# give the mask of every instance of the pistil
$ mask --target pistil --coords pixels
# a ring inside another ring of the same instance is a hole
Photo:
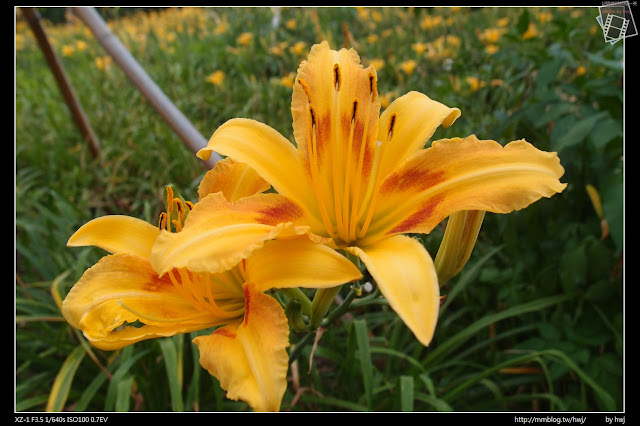
[[[378,191],[382,177],[379,172],[382,161],[380,160],[383,158],[385,147],[388,146],[391,140],[396,120],[396,115],[392,115],[390,119],[389,130],[388,128],[386,142],[378,141],[376,143],[376,150],[371,174],[369,178],[369,185],[367,193],[362,205],[367,211],[366,218],[358,235],[359,239],[365,236],[371,222],[378,196]],[[368,198],[372,198],[370,202],[367,202]],[[369,191],[372,194],[369,196]]]

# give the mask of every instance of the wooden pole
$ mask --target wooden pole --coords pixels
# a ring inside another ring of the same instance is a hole
[[[84,138],[89,144],[91,155],[95,158],[100,156],[100,147],[98,141],[78,100],[59,58],[52,47],[41,24],[39,14],[35,8],[29,7],[21,7],[22,14],[26,19],[41,49],[59,87],[66,103],[70,110],[74,121],[80,130]]]
[[[96,10],[92,7],[72,7],[73,11],[89,28],[100,43],[133,83],[194,153],[207,146],[208,142],[195,128],[191,123],[171,101],[150,77],[110,29]],[[222,158],[215,151],[206,163],[211,167]]]

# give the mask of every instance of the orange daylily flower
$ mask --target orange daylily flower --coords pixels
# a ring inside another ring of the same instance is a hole
[[[99,246],[110,253],[85,272],[66,297],[62,306],[63,315],[71,325],[81,330],[90,342],[100,349],[113,350],[147,339],[218,327],[212,334],[199,336],[194,341],[198,347],[201,365],[218,379],[228,398],[245,400],[255,411],[278,411],[287,385],[289,325],[283,309],[275,299],[265,293],[268,289],[304,286],[315,288],[332,287],[361,278],[361,273],[349,260],[327,246],[314,243],[303,229],[282,225],[273,227],[268,236],[260,235],[250,248],[242,247],[242,257],[228,245],[207,262],[197,262],[194,268],[189,268],[188,256],[178,250],[167,254],[171,247],[161,243],[165,235],[192,234],[193,226],[198,227],[210,203],[233,203],[268,189],[269,185],[245,165],[225,158],[206,174],[199,188],[200,201],[187,212],[185,203],[169,194],[168,215],[161,216],[162,229],[137,218],[116,215],[97,218],[82,226],[69,240],[68,246]],[[159,240],[162,272],[154,268]]]
[[[308,226],[310,233],[326,240],[325,244],[358,256],[365,265],[390,305],[424,345],[429,344],[434,333],[440,303],[438,278],[432,258],[420,242],[404,234],[428,233],[445,218],[458,211],[473,210],[506,213],[524,208],[536,201],[563,191],[566,185],[558,180],[564,172],[556,153],[543,152],[522,139],[503,146],[493,140],[480,140],[475,136],[434,141],[429,148],[423,148],[439,126],[449,127],[461,114],[459,109],[448,107],[418,92],[411,92],[397,99],[381,114],[375,67],[363,68],[355,50],[331,50],[326,41],[312,47],[309,57],[299,66],[292,100],[293,130],[296,146],[273,128],[251,119],[231,119],[218,128],[198,157],[205,159],[214,151],[249,165],[277,191],[268,201],[253,196],[245,199],[242,207],[218,205],[207,214],[222,216],[240,210],[246,220],[248,246],[252,245],[249,231],[268,217],[291,226]],[[228,226],[222,221],[209,221],[211,235],[238,226]]]

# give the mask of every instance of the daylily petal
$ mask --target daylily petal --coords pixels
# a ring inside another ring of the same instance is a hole
[[[368,235],[370,240],[395,233],[428,233],[444,218],[459,210],[483,210],[495,213],[506,213],[524,208],[543,197],[549,197],[562,191],[567,185],[558,181],[564,172],[556,153],[540,151],[525,140],[514,141],[503,147],[495,141],[478,139],[472,135],[466,138],[446,139],[434,142],[430,148],[416,152],[398,169],[387,177],[381,186],[378,207]]]
[[[373,174],[378,151],[376,142],[380,105],[377,90],[377,75],[374,67],[363,68],[356,52],[352,49],[331,50],[327,42],[323,42],[312,47],[307,60],[300,65],[293,90],[292,109],[294,135],[305,170],[311,178],[311,192],[315,208],[309,210],[322,219],[327,235],[333,237],[337,235],[344,240],[349,240],[350,229],[357,221],[358,210],[367,196],[368,181]]]
[[[212,151],[231,157],[238,162],[245,163],[253,169],[264,179],[271,184],[278,193],[294,200],[304,206],[313,206],[312,195],[308,189],[309,185],[309,178],[302,167],[299,155],[293,144],[276,130],[267,125],[254,120],[237,118],[229,120],[217,129],[210,139],[207,146],[198,152],[199,158],[208,159]]]
[[[263,246],[265,241],[277,238],[287,238],[297,235],[309,234],[309,226],[295,226],[294,222],[299,221],[304,218],[303,210],[289,199],[278,194],[258,194],[240,199],[235,203],[229,203],[221,193],[213,193],[196,203],[189,215],[181,232],[173,233],[163,231],[158,238],[152,252],[151,262],[155,270],[161,275],[174,268],[186,268],[192,271],[216,273],[229,269],[248,256],[255,250]],[[317,241],[325,241],[322,239],[309,235]]]
[[[440,125],[447,128],[462,114],[458,108],[450,108],[439,102],[433,100],[421,93],[413,91],[398,98],[389,105],[381,115],[378,130],[378,139],[386,144],[380,172],[383,178],[394,170],[412,154],[418,150],[422,149]]]
[[[252,169],[246,164],[237,162],[230,158],[226,158],[217,162],[213,168],[206,173],[201,182],[198,189],[199,200],[211,193],[222,192],[225,197],[228,201],[233,202],[243,197],[252,195],[266,191],[270,188],[270,184],[263,179]]]
[[[377,77],[375,69],[371,66],[365,69],[361,66],[358,54],[352,49],[331,50],[327,42],[323,42],[312,47],[307,60],[303,61],[299,67],[295,86],[293,90],[292,109],[294,136],[302,157],[310,173],[309,163],[316,163],[320,175],[328,182],[335,178],[334,173],[350,170],[355,174],[360,155],[364,156],[364,164],[370,168],[374,153],[380,106],[377,91]]]
[[[440,301],[438,279],[433,262],[429,254],[420,242],[413,238],[401,235],[397,235],[380,240],[369,246],[347,248],[351,253],[360,257],[375,280],[378,287],[393,309],[423,345],[428,345],[432,339],[437,321]]]
[[[69,246],[97,246],[111,253],[126,253],[148,258],[151,252],[151,248],[160,233],[158,227],[136,218],[123,215],[110,215],[96,218],[88,222],[81,227],[72,235],[67,244]]]
[[[194,341],[200,353],[200,364],[218,379],[228,398],[235,400],[241,399],[246,402],[256,411],[278,411],[287,385],[286,377],[288,369],[288,355],[286,349],[289,345],[289,326],[283,310],[275,299],[257,290],[252,283],[246,283],[243,287],[245,293],[246,307],[243,324],[234,323],[218,329],[211,335],[197,337]]]
[[[213,315],[196,310],[176,289],[168,277],[160,278],[152,269],[148,259],[128,254],[106,255],[85,272],[81,278],[72,288],[63,302],[62,312],[66,320],[73,326],[83,331],[85,335],[96,347],[106,350],[113,350],[146,339],[163,336],[168,336],[206,328],[219,324],[220,320]],[[120,327],[124,325],[134,323],[138,320],[145,325],[141,327],[131,326]]]
[[[360,279],[362,275],[359,269],[344,256],[329,247],[312,242],[306,237],[287,240],[279,240],[267,241],[263,248],[255,251],[246,261],[244,265],[247,280],[254,282],[258,290],[265,291],[271,288],[290,288],[294,287],[327,288],[332,287]]]

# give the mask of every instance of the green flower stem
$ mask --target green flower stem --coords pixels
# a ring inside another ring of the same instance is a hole
[[[375,290],[370,294],[364,297],[358,299],[354,301],[351,305],[354,309],[360,308],[367,305],[374,304],[387,304],[388,306],[388,301],[385,299],[380,297],[381,294],[379,290],[376,285]]]
[[[342,303],[334,310],[330,314],[326,316],[322,322],[322,326],[327,326],[331,323],[337,318],[348,312],[352,302],[356,296],[356,293],[352,288],[347,295]]]
[[[321,323],[328,311],[336,296],[342,287],[341,285],[332,288],[320,289],[317,290],[315,295],[311,304],[310,329],[315,330],[319,327]]]
[[[314,333],[307,333],[300,341],[296,343],[291,352],[289,358],[289,364],[292,364],[301,354],[303,349],[307,344],[312,343],[315,335]]]
[[[280,289],[278,290],[288,297],[293,300],[297,300],[300,304],[302,309],[302,313],[310,317],[312,313],[312,303],[309,299],[300,289],[296,287],[297,288],[288,288]]]

